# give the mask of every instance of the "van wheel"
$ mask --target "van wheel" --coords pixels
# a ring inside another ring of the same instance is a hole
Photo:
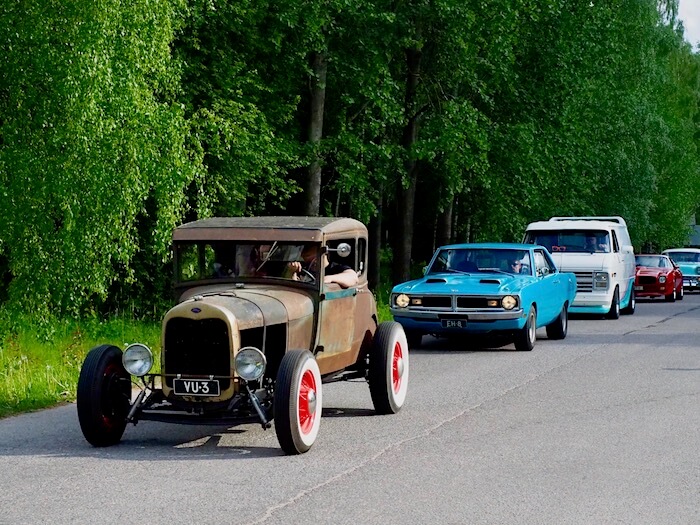
[[[619,289],[616,286],[613,296],[610,309],[606,316],[609,319],[619,319],[620,315]]]
[[[565,302],[558,317],[553,322],[546,326],[546,330],[548,338],[554,340],[560,340],[566,338],[568,327],[568,306]]]
[[[632,289],[631,292],[630,299],[628,304],[621,312],[626,315],[630,315],[634,314],[636,306],[636,297],[634,289]]]
[[[534,304],[530,308],[526,322],[524,327],[515,334],[514,342],[516,350],[521,351],[531,351],[534,347],[536,339],[536,310]]]

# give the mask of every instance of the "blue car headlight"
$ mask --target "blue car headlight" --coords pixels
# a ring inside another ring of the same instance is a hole
[[[398,294],[395,298],[395,305],[401,308],[404,308],[408,306],[410,302],[410,299],[408,295],[404,294]]]
[[[511,310],[515,308],[516,307],[518,303],[517,298],[511,295],[507,295],[502,298],[501,303],[502,307],[507,310]]]

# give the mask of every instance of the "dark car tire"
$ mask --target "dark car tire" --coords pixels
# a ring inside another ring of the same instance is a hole
[[[409,349],[418,348],[422,345],[422,341],[423,335],[421,332],[413,331],[406,331],[406,336],[408,347]]]
[[[677,293],[677,300],[681,301],[682,300],[684,299],[684,289],[682,283]]]
[[[633,315],[635,311],[636,307],[636,294],[634,288],[631,291],[631,293],[630,300],[627,306],[621,310],[621,313],[625,315]]]
[[[619,319],[620,315],[619,289],[616,287],[614,291],[613,297],[611,303],[610,309],[606,315],[606,318],[611,319]]]
[[[409,348],[404,331],[399,323],[389,321],[381,323],[375,332],[369,359],[368,379],[370,392],[374,407],[378,414],[395,414],[401,409],[405,402],[409,376]]]
[[[665,300],[668,302],[675,302],[676,300],[676,289],[674,288],[671,293],[665,296]]]
[[[279,443],[283,451],[289,455],[296,455],[308,451],[314,443],[318,435],[322,410],[322,392],[320,371],[317,362],[311,353],[306,350],[290,350],[283,356],[277,375],[274,397],[273,410],[275,429]]]
[[[549,339],[556,340],[565,339],[568,331],[568,304],[565,303],[558,317],[553,322],[546,326],[546,332]]]
[[[534,347],[536,339],[536,309],[534,305],[532,305],[529,310],[525,326],[515,334],[514,342],[516,350],[521,351],[531,351]]]
[[[96,448],[114,445],[120,442],[127,423],[126,418],[129,412],[131,395],[131,377],[124,368],[121,360],[122,352],[118,347],[111,345],[101,345],[90,350],[81,368],[77,386],[77,408],[79,423],[85,439]]]

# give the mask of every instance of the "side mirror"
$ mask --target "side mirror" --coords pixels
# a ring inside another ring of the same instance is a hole
[[[622,248],[622,252],[625,253],[634,253],[634,249],[632,245],[623,245]]]
[[[424,266],[422,269],[422,274],[425,275],[426,275],[426,274],[428,270],[428,266]]]
[[[343,258],[349,256],[352,250],[351,246],[347,243],[341,243],[336,247],[338,248],[328,248],[328,251],[332,251],[337,252],[338,255]]]

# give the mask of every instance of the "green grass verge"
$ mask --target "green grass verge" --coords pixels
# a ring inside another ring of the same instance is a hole
[[[52,406],[63,401],[74,401],[80,368],[87,353],[94,346],[107,343],[123,348],[129,343],[140,342],[148,344],[157,356],[160,351],[160,324],[120,318],[114,318],[103,321],[92,319],[81,321],[66,321],[54,320],[50,322],[37,323],[29,318],[23,319],[12,318],[12,329],[0,332],[0,417],[6,416]]]

